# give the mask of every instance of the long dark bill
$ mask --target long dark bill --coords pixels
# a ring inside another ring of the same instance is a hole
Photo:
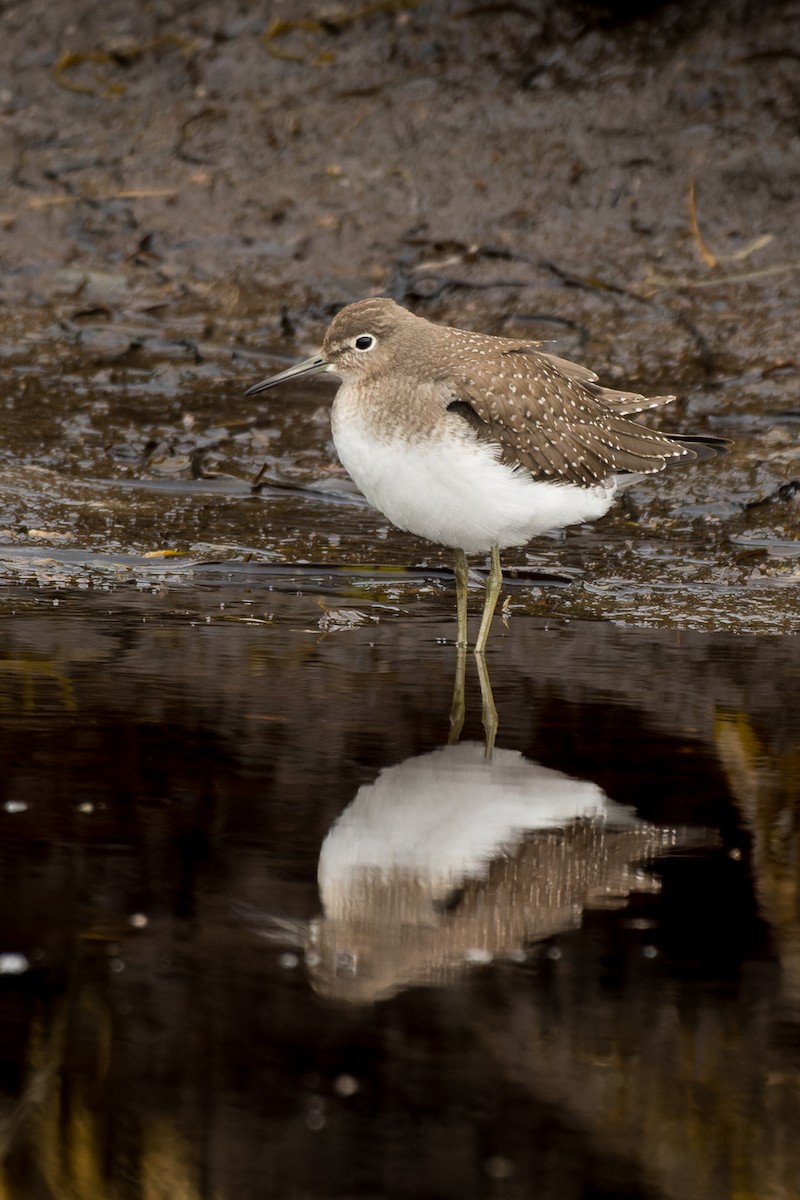
[[[317,373],[326,369],[328,365],[327,360],[319,355],[305,360],[286,370],[264,380],[248,388],[244,395],[249,396],[264,391],[284,382],[304,375]]]

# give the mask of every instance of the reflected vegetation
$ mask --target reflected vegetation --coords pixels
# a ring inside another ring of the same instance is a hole
[[[15,661],[10,659],[0,662],[0,673],[4,678],[0,691],[0,711],[8,718],[15,716],[28,719],[43,708],[47,708],[51,693],[55,693],[56,698],[67,712],[76,709],[73,691],[69,677],[53,663],[25,660]]]
[[[800,649],[795,640],[693,635],[556,622],[513,624],[487,657],[499,724],[491,757],[481,734],[484,680],[466,670],[462,740],[449,742],[454,668],[448,604],[382,620],[324,628],[318,594],[272,591],[255,575],[189,589],[175,578],[147,591],[5,593],[16,618],[0,626],[0,1062],[0,1195],[101,1200],[379,1195],[602,1197],[795,1197],[800,1170],[798,776]],[[324,608],[342,603],[333,586]]]
[[[770,734],[756,731],[747,714],[721,711],[717,715],[716,745],[735,804],[745,827],[751,835],[752,870],[761,911],[769,923],[783,968],[783,991],[787,1000],[800,1012],[800,738],[795,724],[800,704],[800,680],[795,676],[794,685],[786,694],[787,708],[780,713]]]

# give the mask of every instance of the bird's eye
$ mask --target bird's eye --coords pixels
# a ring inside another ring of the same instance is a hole
[[[354,342],[354,347],[361,352],[371,350],[375,344],[375,338],[370,335],[359,335]]]

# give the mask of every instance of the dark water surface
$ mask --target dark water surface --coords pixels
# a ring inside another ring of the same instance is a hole
[[[474,661],[467,661],[467,711],[461,743],[447,745],[455,663],[448,599],[409,601],[409,612],[353,603],[334,580],[326,592],[221,573],[112,590],[5,587],[0,628],[0,970],[3,1197],[227,1198],[262,1197],[796,1197],[800,1170],[800,926],[798,922],[798,639],[686,633],[530,618],[497,631],[486,659],[501,724],[492,761],[483,759],[480,688]]]

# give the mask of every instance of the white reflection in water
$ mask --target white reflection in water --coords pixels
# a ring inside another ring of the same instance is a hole
[[[23,974],[29,969],[30,965],[29,961],[24,954],[13,952],[0,953],[0,974],[15,975]]]
[[[574,778],[525,759],[518,751],[497,749],[488,761],[482,744],[468,742],[444,747],[383,770],[374,783],[362,787],[325,838],[320,855],[318,878],[327,915],[339,915],[355,878],[365,872],[388,878],[401,871],[423,879],[432,896],[443,893],[466,878],[484,875],[493,856],[516,845],[525,831],[557,828],[581,818],[628,826],[636,823],[632,809],[615,804],[594,782]]]
[[[497,749],[489,760],[481,743],[448,745],[384,770],[373,783],[364,786],[328,833],[321,848],[318,873],[323,914],[311,924],[306,960],[315,989],[334,998],[366,1004],[389,996],[406,985],[445,982],[465,970],[499,957],[518,961],[525,944],[577,927],[587,905],[623,904],[630,890],[656,886],[634,869],[636,864],[686,839],[673,830],[656,827],[638,819],[631,808],[614,803],[595,783],[546,768],[511,750]]]

